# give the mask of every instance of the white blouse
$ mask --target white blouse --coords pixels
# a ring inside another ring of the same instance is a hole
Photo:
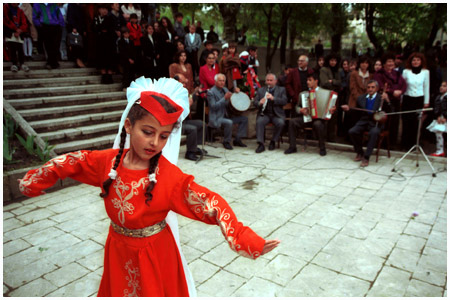
[[[429,104],[429,96],[430,78],[429,71],[423,68],[418,74],[414,74],[411,69],[405,69],[402,74],[407,84],[407,88],[405,94],[406,95],[412,97],[419,97],[424,96],[424,105]]]

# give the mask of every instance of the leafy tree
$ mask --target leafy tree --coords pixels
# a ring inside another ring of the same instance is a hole
[[[366,29],[369,39],[377,50],[389,48],[389,46],[399,45],[408,43],[425,46],[426,48],[430,47],[436,36],[438,29],[442,28],[446,29],[446,4],[442,3],[397,3],[393,4],[383,3],[371,3],[369,4],[364,4],[364,12],[366,24]]]

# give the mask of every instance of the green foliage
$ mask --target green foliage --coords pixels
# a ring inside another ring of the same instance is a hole
[[[47,162],[49,159],[50,161],[50,154],[51,150],[56,146],[50,146],[48,142],[48,138],[47,140],[46,138],[44,148],[42,151],[37,145],[36,149],[36,153],[41,160],[43,162]]]
[[[15,132],[17,128],[17,125],[9,114],[5,114],[4,117],[4,135],[9,139],[13,137]],[[5,130],[6,128],[6,132]]]
[[[34,145],[34,140],[35,136],[28,136],[26,140],[21,136],[18,134],[16,134],[16,136],[19,141],[22,145],[27,151],[30,155],[34,155],[35,154]]]
[[[3,162],[6,164],[14,163],[13,159],[13,155],[15,151],[15,148],[11,147],[10,140],[14,135],[17,126],[10,115],[5,113],[4,117],[3,132]]]
[[[436,22],[440,28],[445,28],[447,15],[445,11],[436,14],[436,3],[378,3],[375,4],[374,23],[374,32],[381,45],[385,48],[390,44],[404,44],[408,43],[413,44],[424,45],[428,38],[433,22]]]
[[[6,133],[7,130],[4,126],[3,131],[3,162],[6,164],[14,163],[12,155],[14,154],[15,150],[16,149],[12,148]]]

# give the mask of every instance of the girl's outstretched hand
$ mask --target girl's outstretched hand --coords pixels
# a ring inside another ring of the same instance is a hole
[[[271,251],[278,246],[281,241],[277,239],[273,240],[266,240],[265,244],[262,251],[261,255],[263,255]]]

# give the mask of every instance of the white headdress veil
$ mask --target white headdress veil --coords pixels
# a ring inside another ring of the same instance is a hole
[[[136,101],[140,98],[141,92],[146,91],[152,91],[163,94],[182,107],[183,111],[178,120],[180,123],[180,128],[175,130],[170,134],[167,142],[162,151],[162,155],[172,163],[176,165],[178,160],[181,137],[181,123],[189,115],[189,105],[188,92],[181,83],[173,79],[163,78],[156,80],[149,79],[142,76],[132,82],[130,86],[127,90],[127,96],[128,104],[122,115],[117,136],[116,136],[113,147],[114,149],[118,149],[120,144],[120,135],[126,119],[131,108]],[[170,227],[177,245],[182,261],[190,296],[195,298],[196,292],[193,277],[188,267],[187,262],[182,252],[179,239],[179,233],[177,217],[173,211],[169,211],[166,220]],[[127,134],[126,142],[124,148],[129,148],[129,135]]]

